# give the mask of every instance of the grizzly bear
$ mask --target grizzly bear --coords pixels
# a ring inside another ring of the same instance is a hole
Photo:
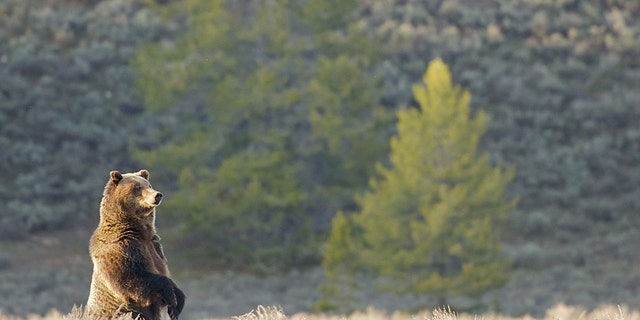
[[[93,264],[92,282],[86,308],[86,314],[92,319],[111,319],[130,312],[134,318],[149,320],[160,320],[165,309],[172,320],[177,320],[184,306],[185,296],[171,278],[155,227],[155,207],[159,205],[163,194],[153,189],[149,181],[149,172],[144,169],[138,172],[121,174],[117,171],[110,171],[110,178],[105,187],[100,207],[100,223],[91,238],[89,249]]]

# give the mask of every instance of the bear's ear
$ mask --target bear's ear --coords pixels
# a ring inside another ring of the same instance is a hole
[[[149,180],[150,175],[148,171],[149,170],[143,169],[141,170],[136,174],[146,179],[147,180]]]
[[[117,185],[123,178],[122,174],[118,171],[111,171],[110,173],[110,177],[112,182]]]

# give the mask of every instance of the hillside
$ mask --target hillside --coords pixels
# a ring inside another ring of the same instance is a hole
[[[358,210],[354,196],[363,193],[377,163],[388,164],[389,138],[395,135],[396,110],[416,107],[411,87],[419,82],[428,62],[438,56],[451,68],[452,80],[470,91],[472,108],[482,108],[491,120],[481,144],[493,163],[515,168],[516,175],[508,190],[519,204],[504,230],[503,243],[514,273],[505,287],[480,298],[486,308],[512,315],[530,313],[541,317],[544,310],[560,302],[594,308],[602,304],[640,305],[639,228],[640,136],[640,59],[640,5],[632,1],[546,1],[532,0],[360,1],[326,2],[310,0],[304,3],[247,1],[203,11],[202,6],[220,3],[189,0],[184,7],[171,1],[115,0],[71,0],[57,1],[7,0],[0,2],[0,292],[0,310],[8,314],[44,313],[51,308],[62,310],[83,302],[90,269],[85,244],[97,220],[99,198],[109,170],[134,171],[146,166],[154,176],[154,185],[168,195],[158,222],[175,272],[201,300],[194,311],[199,317],[219,304],[224,317],[270,301],[239,302],[233,284],[212,293],[209,284],[221,285],[227,276],[241,287],[262,286],[263,301],[273,289],[303,298],[292,304],[293,313],[311,309],[323,279],[318,266],[331,221],[338,210]],[[385,301],[384,295],[368,292],[355,300]],[[395,305],[408,308],[422,297],[409,297]],[[363,308],[376,302],[357,301],[351,307]],[[301,291],[289,289],[292,274]]]

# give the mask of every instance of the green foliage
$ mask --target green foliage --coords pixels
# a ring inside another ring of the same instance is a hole
[[[394,280],[392,289],[400,292],[429,293],[441,300],[458,296],[474,296],[504,284],[508,277],[509,263],[501,254],[499,233],[500,227],[516,204],[505,199],[505,188],[514,176],[514,171],[491,166],[488,154],[479,154],[477,146],[488,125],[488,116],[479,109],[471,119],[469,93],[451,85],[451,76],[447,67],[439,58],[431,62],[423,79],[425,85],[414,86],[414,95],[421,108],[398,111],[398,135],[391,140],[391,168],[378,167],[380,178],[371,181],[369,191],[357,199],[361,211],[353,214],[353,226],[341,213],[336,216],[325,253],[324,266],[330,279],[335,277],[335,268],[342,268],[339,263],[358,264],[380,276]]]
[[[492,119],[480,147],[491,154],[492,161],[517,168],[517,175],[507,192],[520,199],[506,234],[515,260],[531,242],[543,250],[529,251],[539,257],[528,256],[525,261],[546,261],[544,268],[517,265],[543,278],[553,269],[565,274],[581,270],[597,280],[608,268],[625,269],[625,278],[630,279],[632,261],[640,261],[634,242],[621,239],[638,237],[637,211],[640,206],[637,163],[640,158],[638,127],[640,97],[637,88],[640,73],[638,37],[629,37],[640,33],[640,21],[632,18],[640,14],[638,3],[621,1],[539,1],[535,0],[499,1],[439,1],[428,7],[405,1],[370,2],[366,11],[367,28],[388,45],[384,63],[378,67],[386,80],[384,99],[409,104],[412,99],[407,85],[419,78],[424,69],[424,58],[443,57],[451,68],[456,81],[474,93],[472,109],[483,106]],[[573,284],[565,277],[556,277],[554,291],[567,301],[576,295],[568,289]],[[609,282],[600,282],[598,292],[612,301],[623,299],[626,294],[605,292]],[[570,256],[599,257],[588,262]],[[608,234],[625,235],[608,238]]]
[[[169,43],[152,44],[140,50],[132,64],[138,76],[137,85],[157,125],[150,127],[145,138],[137,140],[132,149],[137,159],[162,175],[158,178],[174,192],[165,203],[168,210],[184,221],[184,235],[196,244],[199,253],[205,253],[217,264],[263,269],[312,264],[319,259],[318,247],[336,210],[354,203],[350,194],[366,185],[366,180],[386,148],[382,131],[371,131],[385,126],[390,117],[377,103],[376,83],[367,76],[366,67],[373,58],[367,53],[352,55],[324,50],[320,43],[349,49],[350,28],[322,29],[309,19],[307,12],[294,3],[256,1],[240,4],[235,2],[192,0],[170,6],[165,14],[175,22],[186,16],[185,28]],[[327,14],[345,14],[340,10],[347,1],[330,5]],[[320,1],[308,1],[311,8],[329,5]],[[354,32],[353,38],[363,39],[359,33]],[[355,47],[345,51],[359,52]]]
[[[304,20],[317,32],[321,34],[326,31],[338,31],[343,30],[348,26],[351,19],[355,16],[357,7],[357,1],[351,1],[332,0],[324,1],[302,0],[292,3],[293,9],[297,11]]]
[[[358,270],[357,261],[353,260],[353,254],[360,251],[361,247],[359,247],[356,239],[360,236],[357,232],[353,222],[348,220],[347,216],[343,212],[339,211],[332,221],[332,225],[331,232],[325,244],[325,249],[322,262],[322,265],[329,280],[336,281],[344,275],[352,274]]]

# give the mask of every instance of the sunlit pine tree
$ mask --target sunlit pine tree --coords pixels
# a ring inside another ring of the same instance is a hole
[[[414,86],[413,93],[421,108],[409,108],[398,112],[397,135],[391,139],[390,167],[378,166],[379,177],[371,180],[369,191],[357,199],[361,211],[351,214],[352,227],[344,225],[349,221],[339,214],[340,223],[333,224],[342,237],[331,236],[325,251],[325,265],[329,274],[341,265],[335,258],[343,258],[343,264],[354,266],[360,265],[393,283],[394,291],[433,295],[439,303],[446,303],[449,297],[474,296],[503,285],[508,278],[509,263],[502,254],[499,233],[501,224],[514,208],[515,202],[505,197],[505,189],[514,176],[514,170],[491,165],[489,155],[478,151],[479,142],[488,125],[489,118],[481,109],[472,114],[469,106],[471,94],[458,86],[452,86],[450,70],[442,60],[436,58],[429,65],[423,79],[424,83]],[[359,237],[360,245],[354,245],[355,239],[347,239],[350,234]],[[339,252],[356,248],[355,252]]]

